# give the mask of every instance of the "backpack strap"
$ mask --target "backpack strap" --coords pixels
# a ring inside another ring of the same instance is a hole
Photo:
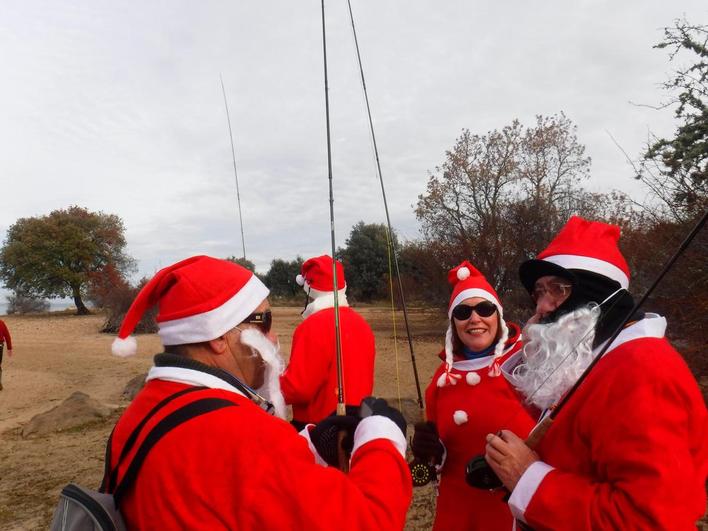
[[[204,414],[224,408],[239,405],[229,400],[222,398],[209,397],[194,401],[174,411],[158,422],[148,434],[137,451],[125,474],[113,493],[116,507],[120,507],[120,502],[134,481],[149,452],[162,437],[181,424],[191,419]]]
[[[179,397],[192,392],[207,389],[205,386],[192,386],[181,390],[166,397],[153,407],[136,427],[126,441],[124,445],[115,467],[110,471],[112,440],[117,424],[114,427],[108,439],[105,458],[104,476],[98,492],[105,493],[109,493],[113,491],[115,487],[119,468],[132,449],[140,433],[147,422],[160,410],[173,400]]]

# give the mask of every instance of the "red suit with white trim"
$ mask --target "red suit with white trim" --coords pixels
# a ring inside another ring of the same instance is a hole
[[[208,395],[228,399],[237,404],[191,420],[166,435],[150,452],[134,485],[120,506],[129,529],[333,529],[402,529],[411,495],[411,479],[402,454],[405,449],[405,439],[393,422],[383,417],[372,417],[362,420],[355,435],[355,445],[349,475],[316,463],[316,454],[308,445],[308,438],[300,435],[286,422],[270,415],[235,390],[211,389]],[[127,438],[136,426],[157,403],[173,393],[185,388],[187,384],[149,377],[149,381],[120,419],[113,436],[112,455],[114,465]],[[161,418],[193,399],[191,393],[175,400],[148,423],[142,433],[147,433]],[[203,375],[198,371],[180,369],[191,373],[189,381],[198,381]],[[163,369],[161,377],[179,380],[181,375],[169,376]]]
[[[313,300],[303,313],[304,320],[294,332],[289,363],[280,381],[285,402],[292,405],[294,420],[302,423],[317,422],[336,411],[338,383],[337,374],[334,299],[332,272],[332,259],[326,255],[304,261],[298,280]],[[337,269],[339,313],[339,323],[341,340],[342,370],[344,380],[345,404],[349,406],[359,406],[363,398],[371,395],[373,390],[375,355],[375,338],[367,322],[354,310],[348,307],[345,291],[346,285],[343,267],[336,261]]]
[[[337,375],[334,320],[334,308],[325,308],[309,316],[295,329],[288,366],[281,378],[281,387],[286,403],[292,404],[294,420],[306,423],[319,421],[335,411],[337,403]],[[364,398],[372,394],[373,386],[375,355],[375,343],[374,336],[369,326],[361,316],[349,307],[340,307],[340,326],[345,396],[345,404],[357,407]]]
[[[684,361],[663,336],[666,323],[664,318],[649,314],[646,318],[625,329],[556,418],[537,449],[542,461],[534,464],[526,471],[514,490],[509,502],[513,512],[536,530],[661,529],[696,529],[696,521],[706,510],[705,480],[708,473],[708,412],[697,385]]]
[[[513,518],[503,498],[505,493],[498,491],[489,492],[471,488],[465,481],[465,468],[470,459],[484,453],[486,433],[509,429],[526,435],[535,423],[521,404],[517,394],[505,378],[490,376],[488,369],[492,356],[470,360],[457,359],[453,362],[451,374],[461,375],[456,384],[438,387],[437,382],[446,369],[446,363],[441,363],[425,393],[427,419],[436,423],[440,438],[446,448],[446,458],[440,470],[441,475],[434,530],[511,530]],[[521,347],[519,327],[512,323],[507,323],[511,333],[503,356],[496,361],[502,363]],[[443,350],[439,355],[443,360],[446,354]]]
[[[269,415],[258,404],[279,409],[278,375],[281,366],[275,339],[270,329],[268,290],[252,272],[229,261],[197,255],[160,270],[140,291],[125,317],[111,350],[118,355],[134,355],[138,345],[131,335],[146,310],[157,305],[159,334],[167,353],[156,356],[146,384],[120,418],[112,435],[108,472],[121,463],[116,477],[110,472],[103,488],[114,494],[146,436],[167,417],[180,417],[183,407],[207,396],[233,403],[185,421],[167,432],[151,449],[119,505],[129,529],[358,529],[402,529],[411,495],[411,477],[404,458],[406,443],[401,425],[383,409],[360,421],[347,416],[354,431],[349,475],[328,467],[316,448],[329,453],[332,441],[309,427],[299,434],[286,421]],[[134,432],[140,434],[125,459],[119,457]],[[271,404],[250,387],[257,387],[275,402]]]
[[[513,478],[504,464],[527,460],[528,453],[513,448],[500,439],[491,438],[487,458],[515,485],[508,503],[515,516],[537,530],[661,529],[666,530],[693,530],[706,508],[705,480],[708,475],[708,412],[696,382],[684,361],[665,338],[666,320],[658,315],[639,313],[629,292],[630,269],[618,246],[620,227],[573,216],[539,257],[521,264],[520,279],[530,294],[558,278],[572,286],[569,295],[549,294],[545,288],[536,294],[536,324],[525,333],[524,361],[526,368],[516,372],[515,380],[539,406],[539,388],[553,389],[546,398],[557,405],[579,376],[564,382],[558,378],[552,388],[547,376],[542,384],[526,388],[527,375],[536,376],[535,360],[543,360],[568,374],[569,367],[580,375],[621,325],[621,332],[561,408],[536,449],[541,461],[532,461],[520,477]],[[567,354],[553,349],[563,342],[563,333],[581,330],[573,323],[594,312],[599,316],[593,326],[589,356],[577,354],[589,348],[574,340]],[[567,330],[550,330],[564,322]],[[494,459],[500,452],[506,459],[500,462]]]

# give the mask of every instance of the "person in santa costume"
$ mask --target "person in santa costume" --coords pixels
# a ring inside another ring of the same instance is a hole
[[[188,420],[167,433],[152,447],[129,491],[121,499],[119,507],[129,529],[395,529],[402,529],[411,496],[410,475],[405,460],[405,422],[400,413],[380,400],[374,403],[373,414],[363,419],[345,416],[328,419],[297,434],[290,424],[270,413],[272,402],[278,415],[284,415],[284,404],[278,392],[278,378],[283,366],[271,328],[272,318],[265,287],[253,273],[229,261],[197,255],[159,271],[139,293],[125,317],[113,347],[115,355],[135,354],[136,342],[130,335],[146,310],[157,304],[159,335],[166,351],[156,356],[145,385],[119,419],[109,442],[103,490],[112,493],[125,476],[130,459],[122,459],[123,449],[144,439],[150,430],[205,397],[225,406]],[[337,432],[345,430],[351,449],[350,473],[346,475],[327,464],[337,460]]]
[[[280,380],[285,402],[292,405],[294,426],[299,429],[306,424],[320,421],[335,411],[338,395],[335,324],[333,261],[329,255],[306,259],[296,280],[306,293],[309,301],[302,315],[304,320],[294,332],[288,365]],[[353,413],[364,397],[370,396],[373,390],[375,355],[375,340],[371,328],[361,315],[348,306],[343,265],[336,261],[342,368],[345,395],[344,399],[349,411]]]
[[[434,530],[510,530],[513,519],[501,493],[473,489],[465,483],[465,466],[472,457],[484,451],[486,433],[504,428],[526,434],[534,424],[512,387],[500,374],[500,364],[521,347],[519,328],[516,324],[504,321],[502,305],[496,292],[481,273],[466,260],[449,272],[448,279],[452,287],[448,313],[449,320],[444,349],[440,354],[442,361],[426,391],[426,422],[416,425],[412,446],[414,456],[421,461],[435,464],[440,475]]]
[[[664,336],[667,319],[651,313],[637,313],[628,323],[558,414],[534,451],[512,430],[487,434],[486,460],[511,493],[508,503],[515,517],[526,526],[538,530],[660,529],[693,530],[706,507],[705,481],[708,474],[708,413],[697,384],[684,361]],[[536,313],[524,331],[524,348],[518,360],[509,360],[503,370],[528,399],[541,409],[551,409],[571,387],[635,305],[628,291],[630,270],[618,247],[619,227],[572,217],[551,243],[537,258],[521,264],[520,278],[536,304]]]

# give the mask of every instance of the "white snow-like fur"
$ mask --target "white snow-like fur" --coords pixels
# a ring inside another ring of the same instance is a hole
[[[129,336],[124,339],[118,337],[112,342],[111,349],[112,354],[121,357],[127,357],[135,355],[137,351],[137,341],[134,336]]]
[[[305,281],[304,277],[300,274],[299,273],[296,277],[296,283],[300,286],[304,286]]]
[[[453,413],[453,419],[456,425],[461,425],[468,421],[468,416],[466,412],[462,410],[458,410]]]
[[[469,268],[463,266],[463,267],[459,268],[456,274],[459,280],[463,280],[468,279],[471,273],[469,269]]]
[[[471,371],[466,374],[465,380],[466,379],[467,384],[473,386],[479,384],[481,380],[481,378],[478,373],[474,372],[475,371]]]

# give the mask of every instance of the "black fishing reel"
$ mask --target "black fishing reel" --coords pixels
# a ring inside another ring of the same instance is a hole
[[[409,468],[411,473],[413,486],[416,487],[421,487],[426,485],[432,481],[437,475],[436,467],[432,464],[421,461],[417,459],[415,459],[409,463]]]
[[[475,488],[483,490],[495,490],[503,487],[503,484],[496,474],[488,464],[483,455],[478,455],[470,460],[467,465],[465,471],[465,478],[468,485]]]

